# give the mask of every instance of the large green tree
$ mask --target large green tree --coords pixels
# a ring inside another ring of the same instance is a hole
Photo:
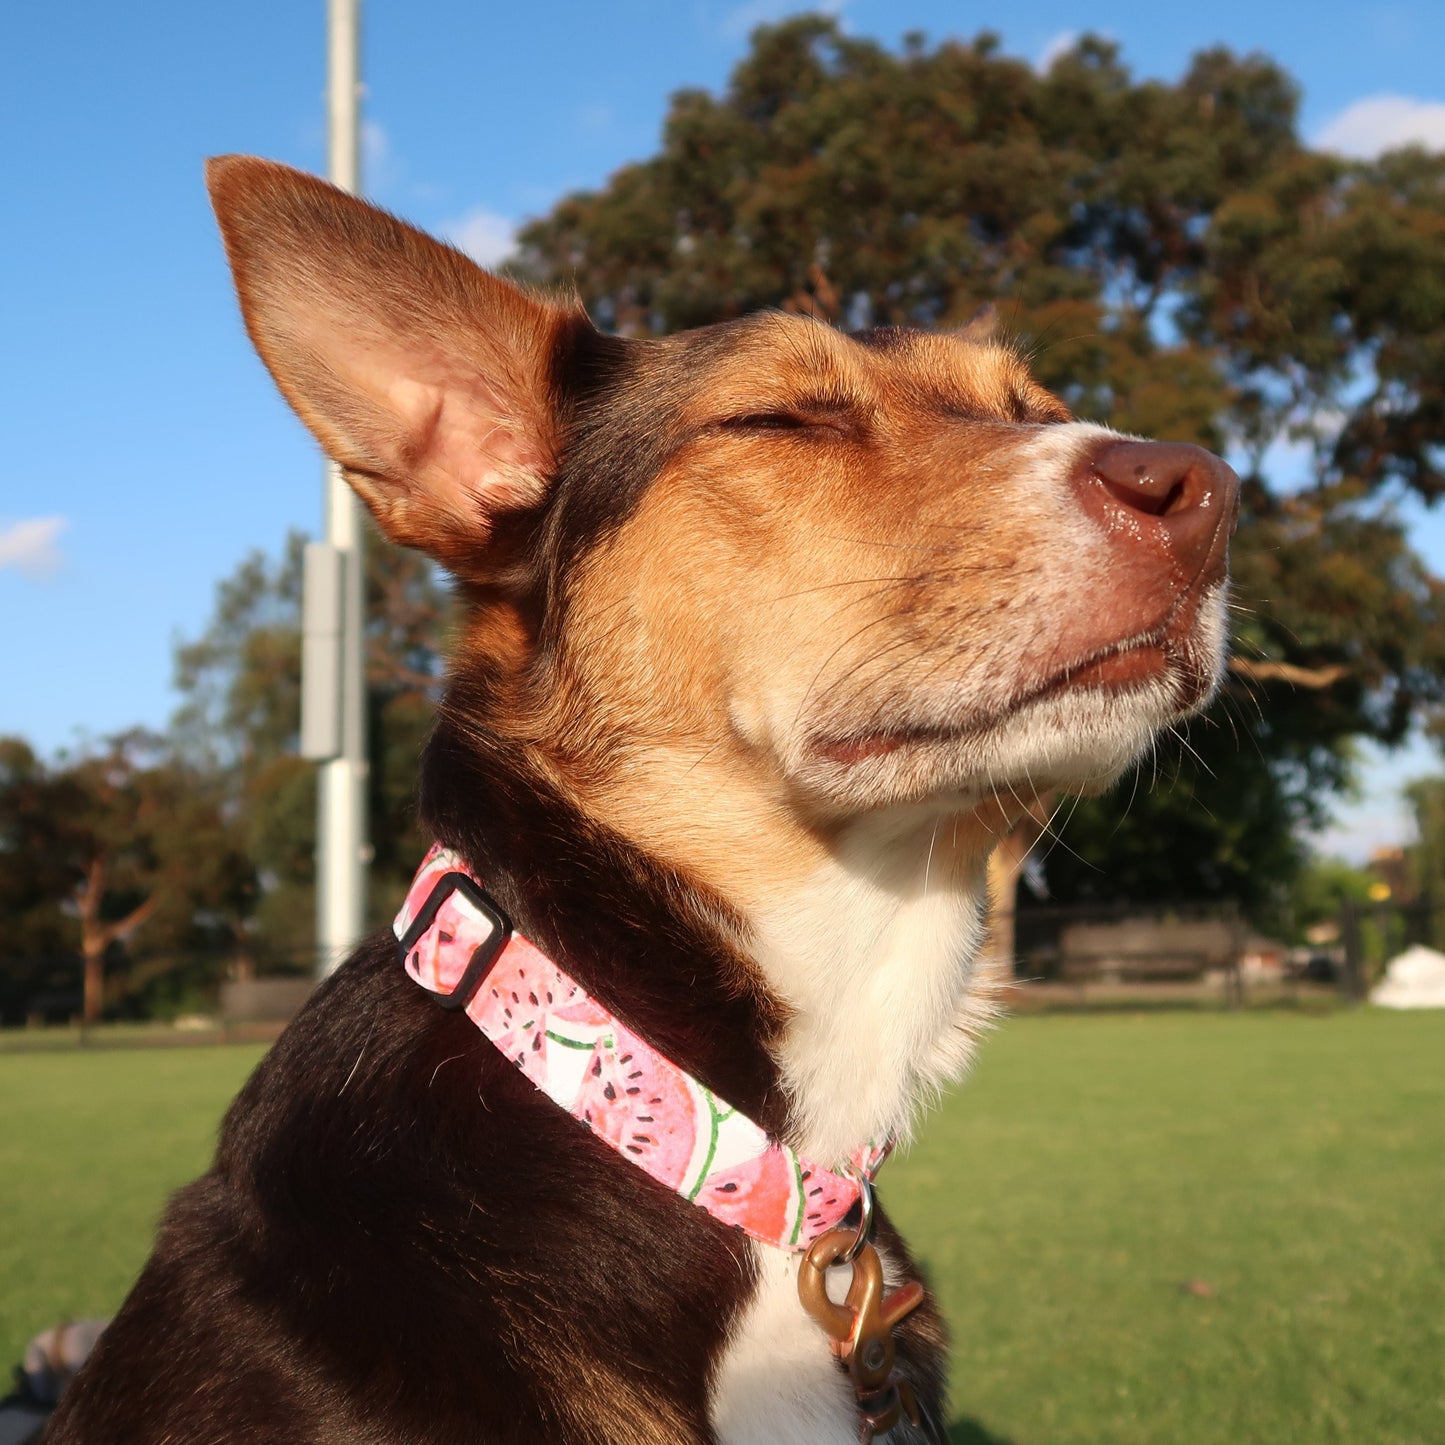
[[[166,737],[132,731],[49,761],[19,738],[0,738],[0,971],[0,1010],[13,1017],[37,995],[67,993],[80,974],[87,1020],[119,1002],[140,1007],[157,987],[210,986],[224,973],[245,978],[260,968],[310,968],[313,962],[316,768],[298,756],[302,536],[292,535],[277,559],[254,553],[218,585],[215,612],[202,635],[177,649],[177,683],[184,700]],[[371,761],[372,923],[389,920],[427,843],[416,825],[414,802],[420,752],[431,725],[450,606],[445,588],[427,560],[371,537],[367,553],[367,688]]]
[[[1269,59],[1208,50],[1174,83],[1134,80],[1114,44],[1086,37],[1043,73],[1000,53],[992,36],[932,46],[912,35],[897,53],[813,16],[761,29],[721,96],[690,90],[675,95],[657,156],[621,170],[601,190],[569,197],[524,231],[518,271],[540,282],[575,287],[603,326],[647,336],[778,305],[842,325],[960,326],[987,307],[1076,414],[1142,434],[1194,441],[1231,455],[1246,482],[1234,564],[1236,664],[1220,702],[1110,797],[1073,806],[1046,864],[1057,897],[1234,896],[1257,906],[1277,895],[1301,857],[1297,837],[1348,774],[1351,740],[1364,735],[1393,743],[1443,699],[1445,591],[1412,552],[1394,509],[1407,493],[1434,500],[1445,478],[1445,157],[1408,149],[1365,164],[1309,151],[1298,136],[1296,85]],[[1174,785],[1149,793],[1151,768]]]
[[[26,972],[30,987],[63,982],[70,959],[80,963],[85,1020],[96,1021],[117,992],[128,992],[173,968],[194,949],[227,958],[243,957],[256,879],[212,778],[181,761],[164,739],[138,730],[117,735],[71,756],[47,763],[18,738],[0,739],[0,914],[6,921],[0,956],[10,983]],[[130,946],[140,936],[145,956],[138,959]]]

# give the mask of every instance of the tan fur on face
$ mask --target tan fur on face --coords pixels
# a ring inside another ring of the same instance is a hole
[[[1019,456],[1067,415],[1009,350],[942,337],[907,336],[869,347],[798,318],[766,317],[748,326],[721,366],[695,377],[677,423],[674,454],[633,518],[583,564],[548,719],[527,729],[555,740],[593,806],[679,862],[691,862],[736,898],[741,883],[735,839],[746,836],[778,889],[817,866],[841,814],[836,800],[820,800],[805,771],[817,731],[889,725],[897,700],[944,677],[950,656],[990,649],[989,634],[1022,596],[1060,570],[1044,535],[1050,505],[1069,526],[1067,498],[1031,499],[1017,477]],[[990,796],[969,801],[950,836],[969,857],[985,854],[1012,809]],[[745,418],[793,417],[806,426],[770,430]]]
[[[667,458],[633,513],[582,561],[570,583],[567,629],[539,708],[525,723],[581,806],[734,904],[760,981],[790,1014],[776,1054],[798,1144],[813,1157],[838,1158],[858,1139],[905,1135],[918,1101],[958,1075],[990,1010],[994,981],[979,962],[987,854],[1041,788],[1094,786],[1119,772],[1157,729],[1199,698],[1192,678],[1218,668],[1218,639],[1194,619],[1203,599],[1112,584],[1120,544],[1084,514],[1076,478],[1113,435],[1069,421],[1008,350],[944,337],[903,336],[869,347],[803,320],[769,317],[736,328],[727,349],[698,363],[686,340],[658,345],[633,387],[674,403]],[[1069,670],[1137,637],[1146,662],[1133,686],[1071,688]]]

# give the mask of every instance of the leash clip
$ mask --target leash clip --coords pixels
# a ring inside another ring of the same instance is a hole
[[[836,1229],[820,1236],[807,1251],[799,1268],[798,1294],[805,1309],[829,1338],[831,1347],[847,1366],[864,1429],[865,1442],[887,1434],[905,1415],[914,1426],[921,1421],[910,1383],[896,1376],[893,1328],[925,1299],[923,1285],[911,1280],[892,1292],[886,1290],[881,1260],[875,1247],[866,1241],[866,1228],[871,1219],[871,1190],[861,1230]],[[826,1276],[829,1266],[851,1264],[852,1276],[844,1304],[834,1304],[827,1295]]]

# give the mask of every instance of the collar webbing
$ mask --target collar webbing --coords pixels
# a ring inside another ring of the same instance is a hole
[[[804,1160],[632,1032],[523,936],[513,932],[504,914],[487,898],[458,855],[435,844],[414,879],[394,926],[406,972],[447,1006],[458,1008],[540,1090],[630,1162],[721,1221],[773,1246],[800,1251],[840,1222],[860,1196],[856,1179]],[[871,1145],[855,1149],[848,1166],[871,1178],[888,1151]]]

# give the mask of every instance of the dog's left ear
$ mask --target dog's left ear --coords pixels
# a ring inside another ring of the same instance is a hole
[[[555,470],[560,429],[555,379],[560,348],[588,324],[579,307],[565,307],[531,296],[481,270],[462,254],[318,179],[275,163],[233,155],[208,162],[207,179],[251,338],[285,396],[394,541],[425,551],[460,573],[488,571],[486,542],[499,515],[540,504]]]

